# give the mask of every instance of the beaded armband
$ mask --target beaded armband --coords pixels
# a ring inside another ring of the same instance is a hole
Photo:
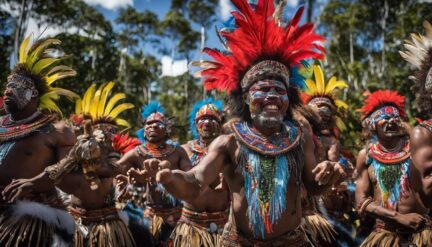
[[[360,216],[364,215],[366,209],[368,205],[372,203],[374,201],[372,197],[369,197],[365,200],[364,200],[362,204],[357,205],[357,209],[358,213]]]

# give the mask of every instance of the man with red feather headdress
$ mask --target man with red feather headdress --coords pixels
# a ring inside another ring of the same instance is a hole
[[[358,174],[356,190],[356,202],[358,211],[360,215],[366,214],[376,218],[375,230],[363,241],[362,247],[383,246],[430,246],[431,237],[429,227],[429,221],[427,217],[428,210],[422,206],[410,184],[409,179],[411,162],[409,136],[403,126],[402,118],[406,117],[404,107],[405,97],[399,95],[396,91],[384,90],[378,90],[367,97],[364,105],[360,110],[362,114],[363,126],[370,135],[371,139],[363,150],[358,155],[356,167]]]
[[[292,110],[301,104],[297,87],[303,85],[304,80],[296,73],[302,59],[322,59],[324,55],[323,37],[313,32],[313,24],[309,23],[299,26],[303,8],[299,10],[287,25],[280,26],[272,0],[259,0],[254,9],[244,0],[231,0],[238,10],[233,13],[237,27],[230,33],[222,32],[221,36],[225,39],[229,53],[211,49],[204,49],[216,61],[204,61],[200,63],[204,69],[198,73],[204,77],[204,83],[207,90],[215,89],[228,92],[228,113],[240,120],[231,123],[232,133],[217,137],[210,146],[207,154],[197,166],[187,172],[163,169],[164,163],[145,162],[142,176],[154,176],[174,196],[185,201],[191,201],[222,172],[232,197],[232,213],[228,223],[225,227],[221,242],[221,246],[313,246],[299,226],[303,213],[300,204],[300,185],[303,181],[310,193],[319,193],[340,180],[345,174],[342,167],[336,163],[326,161],[316,165],[311,133],[300,127],[293,117]]]

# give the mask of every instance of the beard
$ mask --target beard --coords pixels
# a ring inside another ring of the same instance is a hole
[[[264,126],[270,128],[274,128],[280,126],[280,125],[283,121],[283,117],[282,115],[274,116],[266,116],[265,114],[261,113],[257,114],[254,114],[251,116],[253,121],[261,126]]]

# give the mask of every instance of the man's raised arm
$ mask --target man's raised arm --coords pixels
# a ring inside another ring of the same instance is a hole
[[[224,164],[229,163],[230,155],[227,150],[235,150],[236,145],[234,137],[230,135],[223,135],[214,140],[210,146],[208,153],[200,163],[192,169],[187,172],[179,170],[174,170],[164,169],[158,172],[156,178],[157,181],[163,184],[167,191],[168,191],[175,197],[181,200],[190,201],[196,198],[200,194],[201,188],[205,188],[218,178],[220,172],[222,171]]]

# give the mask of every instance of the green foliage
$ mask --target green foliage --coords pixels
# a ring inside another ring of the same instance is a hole
[[[327,76],[333,74],[347,81],[350,86],[346,93],[346,100],[350,106],[346,119],[348,127],[347,133],[343,133],[343,139],[344,145],[354,152],[359,149],[363,144],[359,139],[361,129],[359,117],[355,110],[360,108],[364,97],[361,93],[367,91],[371,92],[379,89],[385,89],[398,90],[400,94],[406,96],[406,107],[411,123],[417,112],[414,102],[415,96],[411,89],[411,82],[407,79],[411,72],[410,67],[398,54],[398,50],[404,49],[402,45],[404,40],[408,38],[411,32],[423,32],[422,27],[423,20],[432,20],[432,5],[413,0],[405,1],[389,1],[357,0],[353,1],[345,0],[330,0],[324,9],[320,16],[321,25],[319,31],[327,37],[327,49],[328,53],[326,66]]]

